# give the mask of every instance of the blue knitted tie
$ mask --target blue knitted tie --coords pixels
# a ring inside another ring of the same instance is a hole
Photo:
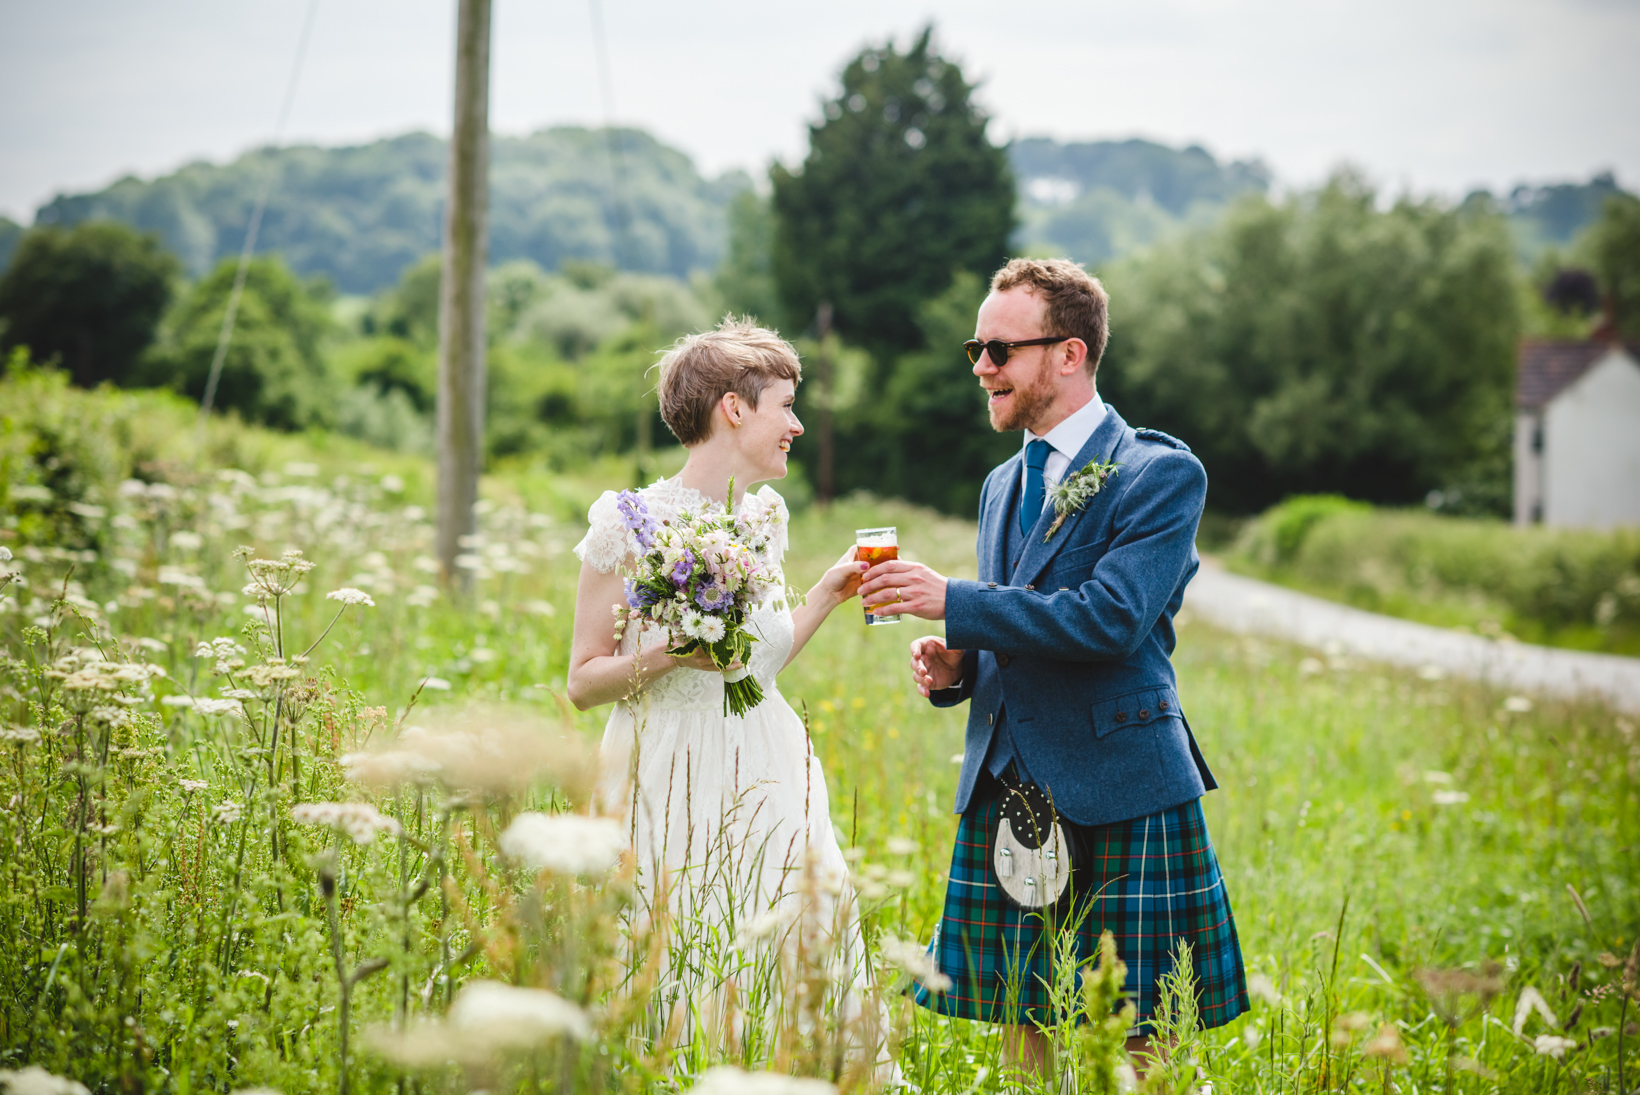
[[[1028,443],[1025,451],[1026,467],[1025,482],[1019,517],[1021,535],[1027,534],[1041,515],[1044,502],[1044,470],[1051,447],[1047,440],[1037,439]]]

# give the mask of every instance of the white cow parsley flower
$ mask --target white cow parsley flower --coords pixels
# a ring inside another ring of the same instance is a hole
[[[776,1072],[747,1072],[733,1066],[723,1065],[706,1070],[691,1090],[692,1095],[835,1095],[836,1086],[823,1080],[798,1077]]]
[[[525,812],[517,816],[500,837],[499,845],[503,854],[537,870],[549,870],[565,874],[602,874],[614,866],[626,844],[625,834],[621,826],[613,820],[568,814],[551,815],[535,812]]]
[[[0,1070],[0,1089],[12,1095],[89,1095],[88,1089],[77,1081],[57,1076],[38,1066],[30,1066],[20,1070]]]
[[[565,1036],[586,1041],[593,1036],[591,1022],[585,1012],[570,1002],[546,990],[516,987],[493,981],[476,981],[465,986],[453,1002],[448,1016],[451,1025],[461,1031],[474,1033],[496,1048],[527,1048],[554,1036]]]
[[[291,818],[299,824],[313,824],[331,827],[349,837],[356,845],[371,844],[379,831],[395,836],[403,830],[397,819],[380,814],[374,807],[364,803],[315,802],[295,805],[291,810]]]

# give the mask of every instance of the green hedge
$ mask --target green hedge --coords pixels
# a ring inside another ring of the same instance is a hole
[[[1500,521],[1450,518],[1412,510],[1381,510],[1332,495],[1295,496],[1245,526],[1227,558],[1230,568],[1373,610],[1439,624],[1569,647],[1640,654],[1640,529],[1601,531],[1514,527]]]

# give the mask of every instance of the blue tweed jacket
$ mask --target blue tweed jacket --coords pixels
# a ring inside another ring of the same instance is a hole
[[[1170,658],[1175,642],[1173,623],[1186,585],[1200,566],[1194,540],[1207,486],[1205,470],[1185,444],[1158,431],[1132,429],[1107,403],[1106,415],[1069,468],[1079,470],[1092,460],[1117,462],[1119,470],[1080,512],[1070,515],[1050,540],[1043,540],[1055,514],[1050,504],[1023,542],[1017,532],[1022,456],[1017,455],[990,473],[982,491],[977,546],[979,581],[951,580],[947,588],[946,643],[965,652],[961,685],[932,694],[936,707],[970,701],[965,754],[955,804],[958,813],[967,809],[999,719],[1005,710],[1015,751],[1034,780],[1050,791],[1059,810],[1072,821],[1092,826],[1138,817],[1187,802],[1217,786],[1186,723]],[[1008,522],[1016,523],[1013,567],[1008,558]]]

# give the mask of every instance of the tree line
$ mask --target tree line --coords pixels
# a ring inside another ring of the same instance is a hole
[[[805,161],[772,168],[766,195],[743,183],[715,195],[727,243],[712,275],[622,261],[608,247],[541,260],[505,254],[490,276],[490,454],[566,466],[599,454],[630,451],[662,436],[646,371],[658,347],[730,310],[751,314],[798,339],[806,364],[803,410],[811,432],[796,452],[805,480],[827,494],[866,489],[971,514],[983,474],[1017,448],[1019,437],[994,435],[962,349],[990,273],[1012,253],[1067,253],[1042,233],[1078,209],[1161,210],[1153,236],[1134,230],[1095,267],[1112,292],[1112,335],[1098,388],[1133,423],[1168,430],[1190,443],[1207,465],[1213,509],[1249,513],[1293,493],[1327,490],[1378,503],[1415,503],[1433,491],[1464,512],[1503,513],[1509,481],[1508,431],[1514,348],[1520,334],[1586,335],[1610,312],[1625,332],[1640,327],[1640,200],[1611,186],[1478,195],[1456,203],[1406,196],[1389,202],[1362,176],[1342,171],[1313,192],[1272,199],[1258,164],[1218,164],[1199,150],[1176,152],[1142,142],[997,147],[971,82],[925,31],[905,44],[875,43],[849,60],[813,122]],[[289,429],[334,428],[407,450],[430,439],[439,275],[436,259],[409,263],[393,283],[368,295],[339,296],[330,278],[301,276],[283,254],[253,261],[217,403],[253,420]],[[165,386],[199,398],[234,274],[226,259],[188,282],[188,264],[150,235],[95,216],[74,225],[65,205],[57,219],[21,234],[0,285],[0,343],[64,367],[79,385]],[[1578,205],[1600,198],[1598,221],[1565,244]],[[1524,215],[1559,218],[1525,250],[1519,226]],[[385,185],[388,198],[427,181],[414,173]],[[683,241],[694,265],[711,249]],[[610,198],[589,182],[586,200]]]
[[[265,188],[269,196],[260,234],[262,249],[279,253],[303,277],[324,276],[343,294],[369,294],[392,286],[407,267],[440,246],[448,159],[447,141],[426,133],[413,133],[345,148],[291,147],[258,149],[228,164],[194,163],[152,182],[127,177],[98,192],[59,196],[39,209],[36,224],[69,227],[95,220],[116,220],[159,235],[196,278],[239,251],[251,209]],[[491,152],[490,256],[497,264],[524,258],[552,270],[567,262],[594,262],[637,271],[685,276],[720,262],[727,202],[752,184],[743,171],[704,178],[685,155],[637,129],[596,130],[566,125],[519,137],[495,135]]]

